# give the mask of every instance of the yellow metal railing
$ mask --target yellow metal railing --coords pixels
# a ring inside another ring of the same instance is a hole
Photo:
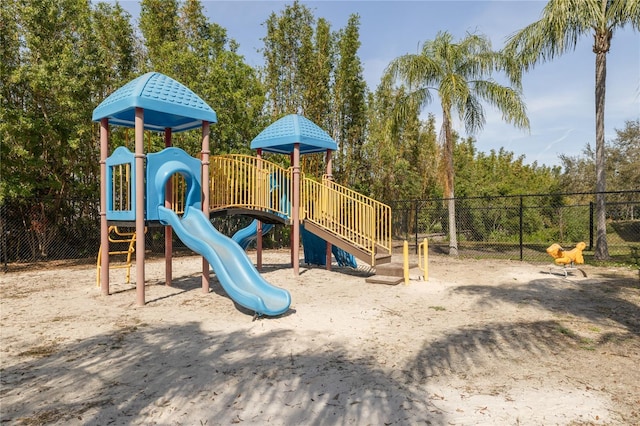
[[[172,176],[171,183],[171,192],[172,210],[177,214],[184,214],[186,195],[187,188],[186,185],[186,181],[182,175],[178,174]]]
[[[131,163],[124,163],[111,166],[112,176],[111,186],[112,202],[112,209],[115,211],[126,211],[132,209],[132,202],[131,167]]]
[[[306,178],[302,180],[301,191],[301,218],[312,222],[371,254],[371,264],[375,266],[375,255],[381,251],[391,254],[391,208],[386,205],[332,181],[324,177],[321,182]]]
[[[232,208],[248,208],[267,212],[289,218],[290,208],[289,196],[291,192],[291,171],[271,162],[255,157],[243,155],[227,155],[223,156],[211,156],[210,161],[210,211]]]
[[[375,266],[375,257],[377,253],[391,254],[391,210],[389,206],[336,183],[324,176],[320,182],[305,177],[301,172],[300,201],[301,208],[300,219],[310,221],[366,252],[371,254],[371,264]],[[233,208],[243,208],[262,211],[279,215],[286,219],[290,219],[290,202],[292,198],[292,171],[263,159],[244,155],[210,156],[210,212]],[[186,187],[184,180],[181,176],[174,176],[172,188],[173,209],[179,214],[183,212]]]

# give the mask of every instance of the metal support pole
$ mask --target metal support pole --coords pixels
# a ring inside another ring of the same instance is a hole
[[[299,255],[300,233],[300,143],[294,143],[293,162],[293,189],[292,228],[292,253],[293,271],[295,276],[299,276]]]
[[[418,251],[418,206],[418,202],[416,199],[415,204],[415,213],[414,211],[415,217],[414,223],[415,229],[415,236],[416,252],[417,255]]]
[[[209,219],[210,187],[210,134],[210,123],[207,121],[202,121],[202,149],[201,154],[202,172],[201,176],[202,180],[202,199],[201,208],[204,215]],[[209,264],[205,257],[202,257],[202,293],[209,293],[210,289],[210,285]]]
[[[168,225],[164,227],[165,235],[165,286],[171,286],[172,280],[172,252],[173,248],[172,241],[172,227]],[[165,189],[165,207],[170,209],[174,206],[172,204],[173,194],[173,184],[175,177],[172,176],[167,182]],[[165,128],[165,133],[164,137],[165,147],[172,147],[172,132],[171,128]]]
[[[106,182],[107,171],[106,160],[108,156],[109,131],[108,126],[108,118],[102,118],[100,124],[100,209],[101,245],[102,249],[100,263],[101,267],[100,272],[101,294],[106,295],[110,295],[109,282],[109,251],[108,224],[106,216],[107,204],[107,187],[110,183]]]
[[[136,187],[136,211],[135,215],[136,233],[136,300],[139,306],[145,305],[145,200],[145,165],[144,142],[144,112],[142,108],[137,107],[135,111],[135,152],[134,156],[136,169],[135,183]]]
[[[519,239],[520,257],[521,262],[523,259],[523,198],[524,197],[520,196],[519,215]]]
[[[258,220],[257,225],[256,248],[256,267],[258,271],[262,271],[262,260],[263,238],[263,226],[262,221]],[[262,168],[262,149],[258,148],[256,153],[258,161],[257,162],[258,169],[258,173],[260,173]],[[270,194],[271,190],[269,181],[267,181],[267,187],[262,189],[267,192],[267,200],[271,199],[270,198]]]
[[[589,204],[589,246],[588,250],[590,251],[593,250],[594,228],[594,203],[591,201]]]

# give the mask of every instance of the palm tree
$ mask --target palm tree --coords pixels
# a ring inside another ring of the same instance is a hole
[[[457,234],[456,229],[453,154],[454,143],[453,120],[453,113],[457,113],[459,120],[463,123],[467,134],[472,135],[481,130],[486,122],[483,101],[499,109],[503,115],[503,119],[519,128],[528,129],[529,123],[525,106],[521,98],[519,72],[507,74],[513,87],[500,85],[491,78],[493,71],[508,70],[508,59],[500,53],[492,51],[490,42],[484,35],[470,34],[456,44],[449,32],[439,32],[434,40],[425,42],[422,46],[420,53],[404,55],[393,60],[389,65],[385,74],[385,81],[397,81],[407,86],[407,96],[405,102],[398,104],[397,119],[402,121],[405,111],[410,111],[409,105],[419,105],[421,109],[432,101],[432,92],[436,92],[440,100],[442,111],[442,127],[440,133],[440,140],[442,144],[441,159],[443,167],[445,195],[448,200],[449,254],[454,256],[458,254]]]
[[[509,38],[504,50],[506,54],[511,56],[526,70],[534,67],[536,63],[552,59],[570,50],[575,50],[578,39],[584,35],[592,33],[594,37],[593,51],[596,55],[595,64],[596,162],[596,203],[597,231],[595,251],[594,255],[596,259],[603,260],[609,258],[606,234],[606,212],[604,191],[606,191],[604,123],[606,76],[606,55],[609,51],[614,31],[629,24],[635,29],[640,29],[640,0],[550,0],[543,10],[541,19],[529,25]]]

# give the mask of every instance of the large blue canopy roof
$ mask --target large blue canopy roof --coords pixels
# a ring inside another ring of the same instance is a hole
[[[306,154],[331,150],[335,151],[337,148],[337,144],[327,133],[314,123],[308,119],[298,114],[291,114],[281,118],[266,128],[251,141],[251,149],[261,149],[267,152],[272,152],[284,154],[289,154],[293,152],[295,142],[300,144],[300,154]]]
[[[197,128],[202,126],[202,121],[217,122],[217,116],[214,110],[198,96],[185,86],[169,77],[157,72],[149,72],[131,81],[107,97],[93,112],[92,121],[99,121],[103,118],[108,118],[111,124],[127,127],[135,127],[135,111],[137,107],[144,109],[144,128],[148,130],[163,131],[167,128],[171,128],[173,133]]]

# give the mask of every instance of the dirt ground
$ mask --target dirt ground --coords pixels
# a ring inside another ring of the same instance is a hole
[[[266,281],[291,291],[292,309],[280,317],[254,319],[252,313],[236,306],[212,277],[212,292],[203,295],[200,285],[201,258],[193,256],[173,259],[174,286],[164,286],[164,260],[148,261],[145,307],[135,305],[135,285],[124,284],[124,269],[111,270],[111,296],[102,296],[95,284],[95,269],[92,265],[13,272],[0,276],[1,359],[0,419],[2,424],[43,424],[324,425],[487,425],[640,425],[640,283],[637,269],[584,267],[587,277],[577,274],[566,277],[549,273],[549,265],[505,261],[465,260],[431,256],[428,281],[418,280],[419,271],[412,270],[411,283],[392,286],[366,283],[369,267],[325,269],[303,265],[297,278],[288,264],[289,252],[271,250],[264,255]]]

